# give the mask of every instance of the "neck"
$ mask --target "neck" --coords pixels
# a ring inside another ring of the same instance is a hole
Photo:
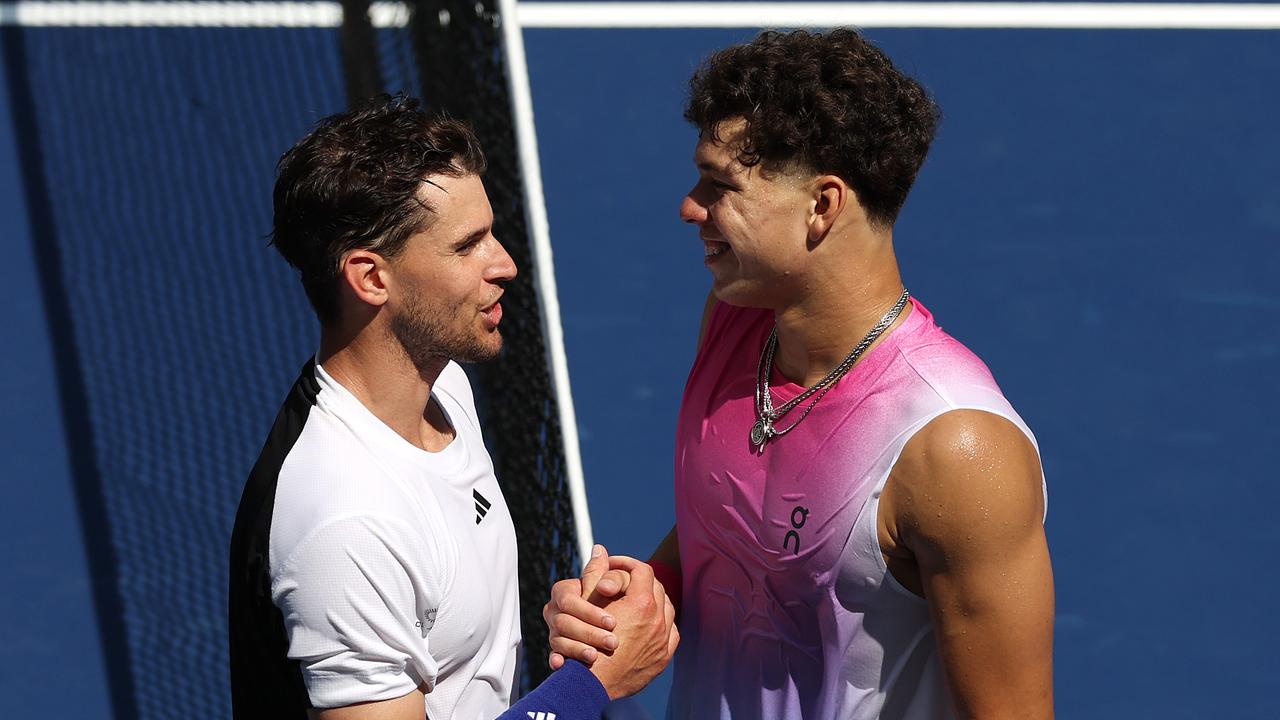
[[[880,271],[855,275],[836,276],[815,284],[813,288],[800,302],[774,312],[777,325],[778,345],[775,355],[775,365],[785,378],[800,385],[810,386],[822,379],[845,359],[854,347],[862,341],[881,318],[901,297],[903,286],[896,264],[891,258]],[[904,320],[911,310],[908,304],[895,320],[865,352],[875,347]],[[859,277],[851,283],[847,277]]]
[[[333,379],[354,395],[376,417],[411,444],[423,450],[440,451],[452,440],[453,432],[442,412],[430,404],[431,389],[449,360],[443,357],[433,359],[422,367],[416,366],[388,331],[378,332],[372,323],[353,333],[323,329],[318,361]]]

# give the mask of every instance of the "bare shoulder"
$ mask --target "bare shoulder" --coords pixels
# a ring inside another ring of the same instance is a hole
[[[962,717],[1052,717],[1052,648],[1054,605],[1052,568],[1043,523],[1042,475],[1035,447],[1017,425],[997,415],[975,410],[957,410],[940,415],[908,441],[881,498],[892,497],[889,515],[893,554],[885,552],[892,571],[905,573],[926,600],[952,697]]]
[[[906,445],[885,490],[889,503],[890,521],[896,536],[918,554],[930,548],[953,552],[971,545],[1015,537],[1041,525],[1045,513],[1039,456],[1027,435],[1008,419],[980,410],[955,410],[939,416],[918,432]]]

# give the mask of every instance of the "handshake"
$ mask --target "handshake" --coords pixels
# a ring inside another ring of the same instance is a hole
[[[643,688],[667,666],[679,642],[679,633],[675,625],[675,607],[648,564],[627,556],[610,556],[603,546],[596,544],[580,578],[561,580],[553,586],[550,601],[544,606],[543,615],[549,629],[551,652],[549,662],[552,669],[559,669],[567,659],[577,660],[588,666],[606,690],[611,700],[634,694]]]

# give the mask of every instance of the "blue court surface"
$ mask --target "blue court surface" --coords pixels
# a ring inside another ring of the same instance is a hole
[[[949,331],[981,356],[1039,439],[1051,495],[1047,525],[1057,582],[1056,697],[1061,718],[1280,718],[1276,558],[1280,556],[1280,419],[1280,31],[873,29],[867,33],[932,90],[945,113],[939,137],[895,231],[907,285]],[[0,505],[0,607],[10,645],[0,665],[0,717],[108,718],[113,641],[158,648],[186,642],[214,620],[178,606],[155,618],[114,619],[93,601],[88,570],[93,522],[78,515],[73,482],[78,421],[64,414],[55,342],[70,329],[54,324],[40,265],[51,260],[32,227],[81,238],[86,254],[68,259],[68,297],[91,310],[93,293],[174,308],[163,320],[175,335],[215,304],[229,323],[253,323],[258,303],[287,303],[299,324],[244,347],[164,347],[166,335],[95,336],[90,310],[80,311],[74,337],[102,354],[192,356],[189,377],[155,377],[145,359],[119,377],[90,377],[81,391],[98,401],[154,407],[156,447],[201,429],[200,413],[241,420],[238,435],[208,440],[210,462],[230,456],[247,471],[279,400],[313,343],[300,290],[265,244],[273,160],[315,120],[343,105],[335,30],[39,29],[20,37],[9,27],[2,38],[10,92],[0,94],[0,237],[5,255],[0,299],[11,333],[0,356],[0,437],[7,501]],[[675,416],[708,283],[697,233],[679,222],[676,206],[692,182],[693,131],[680,119],[687,76],[709,51],[752,37],[749,29],[526,29],[526,44],[567,351],[595,537],[615,552],[647,556],[673,523],[672,454]],[[184,680],[225,673],[220,647],[187,648],[165,678],[135,678],[147,717],[205,717],[198,707],[184,706]],[[208,503],[205,523],[191,530],[210,547],[204,572],[220,578],[235,491],[177,493],[175,503]],[[25,191],[32,129],[13,105],[15,98],[35,103],[45,178],[57,192],[35,204]],[[165,395],[158,386],[233,382],[239,371],[276,390],[250,398]],[[303,48],[316,61],[300,86],[270,66],[245,67],[237,57],[268,57],[278,42]],[[260,253],[261,277],[219,279],[221,253]],[[238,243],[175,265],[168,246],[208,235]],[[172,167],[192,142],[214,147],[217,161],[208,167]],[[639,698],[650,714],[660,718],[668,682],[663,677]],[[120,467],[185,483],[128,455],[110,459]],[[107,61],[132,52],[152,57],[116,76]],[[95,135],[95,122],[107,117],[132,129],[122,137]],[[138,113],[138,99],[161,96],[179,110]],[[121,206],[143,208],[135,225],[114,213]],[[214,192],[232,199],[234,214],[206,199]],[[29,86],[14,95],[19,70]],[[174,565],[174,578],[198,571]]]

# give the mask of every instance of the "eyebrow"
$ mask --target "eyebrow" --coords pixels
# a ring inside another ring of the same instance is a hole
[[[696,162],[696,168],[705,172],[711,172],[723,175],[732,175],[728,168],[719,166],[709,161],[703,160],[705,161]]]
[[[492,229],[492,225],[491,224],[474,231],[465,236],[464,238],[456,243],[460,247],[476,242],[482,239],[490,233]]]

